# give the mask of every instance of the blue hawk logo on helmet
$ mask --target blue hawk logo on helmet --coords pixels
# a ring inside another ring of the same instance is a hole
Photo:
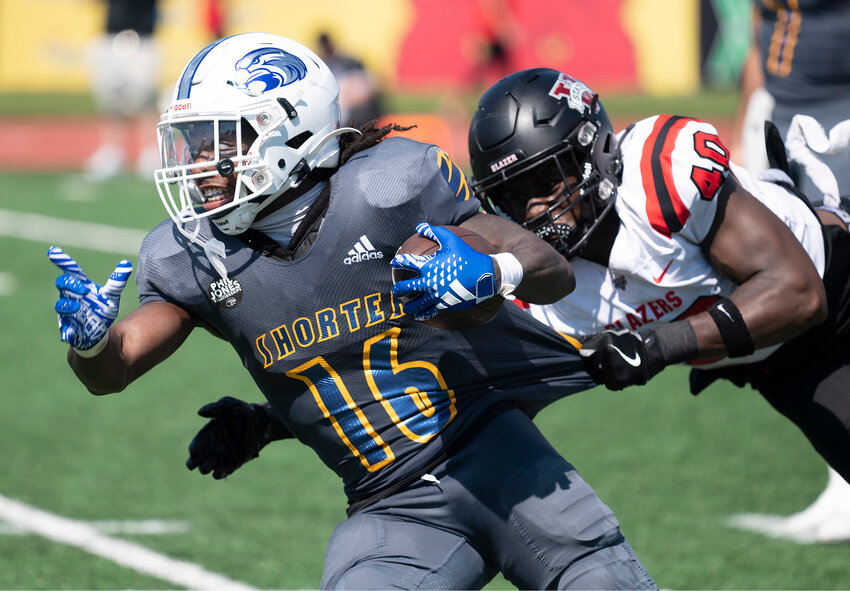
[[[238,88],[252,94],[259,94],[291,84],[306,77],[307,73],[307,68],[304,62],[298,57],[281,49],[269,47],[254,50],[248,53],[235,63],[236,77],[233,84]]]

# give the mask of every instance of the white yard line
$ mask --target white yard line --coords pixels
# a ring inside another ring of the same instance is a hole
[[[0,296],[13,296],[17,288],[17,281],[14,275],[4,272],[0,272]]]
[[[142,240],[148,231],[125,228],[119,228],[108,225],[76,221],[30,213],[24,213],[0,209],[0,236],[12,237],[17,239],[44,242],[60,246],[66,251],[70,248],[85,248],[98,251],[137,256]]]
[[[73,546],[137,571],[189,589],[216,589],[251,590],[255,588],[209,571],[196,564],[171,558],[134,543],[102,534],[92,525],[53,514],[0,495],[0,518],[15,526],[57,542]]]
[[[190,523],[183,521],[150,519],[152,520],[113,520],[91,521],[85,522],[103,534],[162,535],[172,534],[187,533],[191,531]],[[25,535],[31,533],[25,529],[15,525],[0,521],[0,535]]]
[[[189,523],[184,521],[151,519],[152,520],[108,520],[92,521],[88,523],[100,532],[106,534],[122,534],[153,535],[174,534],[187,533],[191,531],[191,527]]]
[[[250,591],[253,587],[206,570],[197,564],[175,559],[153,551],[141,545],[105,535],[101,530],[126,531],[134,528],[121,527],[114,522],[88,523],[61,517],[0,495],[0,518],[7,522],[10,530],[20,530],[73,546],[137,571],[189,589],[226,589]],[[136,256],[146,231],[114,227],[101,224],[71,221],[66,219],[0,209],[0,236],[56,244],[66,248],[85,248],[98,251]],[[168,524],[149,522],[133,533],[157,533],[169,529]],[[4,274],[0,283],[13,289],[14,282]],[[172,523],[172,531],[185,531]]]

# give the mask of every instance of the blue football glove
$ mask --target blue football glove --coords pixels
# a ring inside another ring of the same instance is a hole
[[[405,312],[413,315],[416,320],[427,320],[442,312],[468,309],[494,296],[499,291],[495,279],[493,258],[489,255],[478,252],[449,230],[421,222],[416,228],[417,233],[439,243],[439,248],[435,253],[428,255],[399,254],[390,262],[393,268],[409,270],[418,273],[417,277],[396,283],[392,289],[393,296],[402,300]]]
[[[109,328],[117,316],[119,307],[120,296],[127,283],[132,270],[132,264],[125,259],[120,262],[105,284],[101,286],[90,280],[75,261],[58,247],[52,245],[48,251],[48,258],[64,272],[56,279],[56,286],[60,294],[55,306],[60,328],[60,340],[69,344],[85,356],[91,356],[99,352],[106,343],[105,338]]]

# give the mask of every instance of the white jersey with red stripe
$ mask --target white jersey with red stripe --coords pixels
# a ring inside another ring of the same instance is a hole
[[[717,212],[717,194],[724,179],[731,173],[742,186],[783,220],[803,245],[822,277],[825,259],[823,239],[819,222],[807,205],[798,197],[780,185],[758,179],[751,173],[729,162],[728,152],[711,124],[688,118],[660,115],[637,122],[629,131],[620,133],[623,166],[622,181],[617,191],[615,208],[621,223],[611,251],[608,268],[581,258],[570,259],[576,278],[576,291],[554,304],[529,306],[532,316],[563,333],[578,337],[597,333],[605,329],[636,329],[649,323],[674,321],[705,310],[716,301],[731,294],[738,286],[713,267],[702,251],[701,244],[709,233]],[[776,347],[761,349],[747,357],[721,361],[714,364],[747,363],[766,358]]]

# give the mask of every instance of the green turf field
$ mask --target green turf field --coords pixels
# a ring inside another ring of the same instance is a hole
[[[183,585],[91,553],[96,541],[115,547],[123,540],[135,544],[129,554],[143,557],[142,548],[193,566],[254,588],[304,589],[318,587],[326,541],[336,523],[344,517],[345,502],[339,481],[310,451],[291,441],[275,444],[224,482],[185,469],[186,445],[204,421],[194,414],[198,407],[225,394],[260,400],[235,354],[223,343],[199,332],[165,364],[118,395],[97,398],[86,393],[65,363],[65,347],[58,342],[52,285],[58,271],[46,260],[46,248],[56,240],[97,281],[103,281],[126,252],[104,252],[62,240],[62,220],[94,222],[144,231],[165,217],[153,186],[130,177],[94,186],[73,175],[1,174],[0,179],[0,279],[0,373],[2,384],[0,501],[11,499],[50,514],[40,521],[23,511],[12,512],[32,529],[22,531],[0,516],[0,589],[174,589]],[[550,406],[538,419],[539,425],[617,514],[628,538],[660,586],[669,589],[838,589],[850,587],[850,546],[801,546],[731,529],[723,524],[728,515],[739,512],[792,513],[810,504],[825,484],[825,466],[797,431],[753,392],[717,384],[695,399],[686,390],[686,371],[672,367],[645,387],[616,393],[597,388]],[[163,520],[188,526],[188,531],[154,534],[126,533],[95,529],[93,522]],[[9,212],[42,215],[57,219],[23,229],[10,221],[31,220]],[[132,283],[125,292],[122,314],[136,308],[136,291]],[[489,588],[510,589],[511,585],[499,577]]]
[[[724,117],[734,114],[738,102],[737,91],[733,89],[706,90],[687,96],[662,97],[637,94],[602,94],[602,98],[608,112],[625,116],[661,113],[674,113],[686,115],[700,115],[707,118]],[[47,115],[51,116],[74,115],[94,115],[97,111],[91,96],[86,93],[51,93],[0,93],[0,115]],[[386,94],[383,98],[384,110],[389,113],[404,113],[437,112],[446,102],[446,94],[425,92],[407,93],[394,92]],[[458,95],[460,104],[465,105],[470,112],[474,109],[478,99],[478,92]]]

